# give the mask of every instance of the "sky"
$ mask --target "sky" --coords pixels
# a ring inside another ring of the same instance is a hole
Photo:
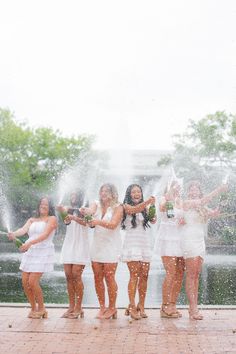
[[[14,113],[16,120],[26,122],[32,127],[42,126],[60,130],[64,136],[75,136],[81,134],[96,134],[95,147],[101,149],[172,149],[172,135],[184,132],[190,119],[198,120],[219,110],[236,114],[236,0],[167,0],[163,1],[153,0],[106,0],[39,0],[0,0],[0,107],[9,109]]]

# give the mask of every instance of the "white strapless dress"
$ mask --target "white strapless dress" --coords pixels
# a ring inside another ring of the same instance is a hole
[[[136,261],[149,262],[151,261],[152,255],[151,232],[151,228],[144,229],[143,224],[144,219],[142,213],[137,213],[136,218],[137,228],[132,228],[131,220],[132,216],[128,215],[125,221],[126,230],[125,228],[125,235],[123,244],[121,260],[124,262]]]
[[[43,241],[31,246],[24,254],[23,252],[22,260],[20,266],[20,270],[27,272],[37,272],[41,273],[53,271],[54,267],[55,257],[55,252],[54,248],[53,239],[55,232],[55,230],[53,230],[46,240]],[[46,226],[46,221],[35,221],[30,225],[28,233],[29,239],[25,242],[27,243],[32,240],[36,239],[44,230]]]
[[[183,227],[183,231],[181,241],[181,246],[184,258],[191,258],[199,256],[204,258],[205,254],[205,237],[207,230],[207,223],[203,222],[200,215],[196,210],[189,210],[184,212],[184,218],[186,223]]]
[[[174,212],[175,218],[168,218],[166,212],[160,212],[160,217],[161,219],[154,245],[154,256],[158,255],[162,256],[183,257],[183,253],[181,247],[181,242],[183,227],[178,224],[178,219],[183,216],[183,211],[174,207]]]

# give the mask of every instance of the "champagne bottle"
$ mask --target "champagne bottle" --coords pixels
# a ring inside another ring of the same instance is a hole
[[[23,244],[23,243],[19,238],[15,238],[14,241],[15,244],[17,248],[20,248]]]
[[[68,216],[68,212],[64,209],[65,210],[59,211],[59,214],[63,222],[64,222],[65,218]],[[68,225],[72,222],[66,222],[68,223],[64,223],[67,225]]]
[[[155,218],[156,214],[156,208],[154,204],[153,204],[151,205],[150,206],[148,212],[148,220],[151,221]]]
[[[86,215],[85,214],[84,219],[86,222],[87,223],[93,220],[93,219],[92,215]],[[90,226],[90,228],[94,228],[96,226]]]
[[[174,213],[174,206],[172,201],[167,201],[166,204],[166,209],[167,217],[169,218],[173,218],[175,216]]]

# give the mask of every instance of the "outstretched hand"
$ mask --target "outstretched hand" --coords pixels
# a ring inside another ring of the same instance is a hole
[[[8,239],[12,241],[15,239],[14,233],[13,232],[9,232],[8,235]]]

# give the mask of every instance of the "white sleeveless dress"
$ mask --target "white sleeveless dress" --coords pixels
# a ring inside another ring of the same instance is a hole
[[[93,239],[91,247],[91,260],[95,262],[106,263],[117,263],[120,258],[121,252],[121,241],[120,224],[113,230],[109,229],[96,225],[94,231]],[[102,211],[101,206],[99,202],[97,202],[97,209],[93,219],[98,219],[107,221],[111,221],[114,211],[113,207],[108,207],[106,214],[102,217]]]
[[[88,227],[81,225],[73,220],[72,220],[70,224],[66,227],[66,233],[65,238],[63,242],[60,258],[60,263],[65,264],[69,264],[86,265],[90,263],[89,237],[88,232]]]
[[[55,252],[54,248],[53,239],[55,232],[55,230],[53,230],[46,240],[43,241],[31,246],[27,251],[23,254],[20,266],[20,270],[27,272],[41,272],[39,273],[49,272],[53,271],[54,267],[55,259]],[[28,231],[29,239],[24,243],[27,243],[37,238],[45,229],[46,225],[46,221],[34,221],[30,226]]]
[[[205,243],[206,227],[206,223],[202,219],[198,212],[195,210],[189,210],[184,212],[184,218],[186,223],[183,227],[183,231],[181,241],[181,248],[185,259],[199,256],[204,258],[205,254]]]
[[[144,219],[142,213],[136,213],[136,221],[137,225],[136,228],[133,228],[131,223],[132,217],[131,215],[127,215],[125,222],[125,234],[122,251],[121,261],[125,262],[134,261],[150,262],[152,257],[151,231],[151,228],[143,229],[143,221]]]
[[[162,256],[183,257],[183,253],[181,247],[181,241],[183,229],[183,226],[179,225],[178,220],[183,214],[181,209],[174,208],[174,213],[175,217],[171,218],[168,218],[166,212],[160,212],[160,217],[161,219],[154,245],[154,254],[157,255]]]

